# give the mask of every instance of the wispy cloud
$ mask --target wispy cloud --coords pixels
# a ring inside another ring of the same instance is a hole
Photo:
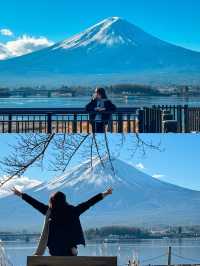
[[[160,174],[155,174],[151,176],[158,179],[159,179],[165,176],[166,175]]]
[[[13,32],[9,29],[5,28],[1,29],[0,30],[0,35],[7,36],[13,36]]]
[[[139,163],[135,165],[135,167],[142,170],[143,169],[145,169],[144,165],[141,163]]]
[[[17,39],[9,41],[5,43],[0,43],[0,60],[2,60],[27,54],[32,52],[35,51],[39,50],[43,48],[48,47],[54,44],[54,42],[49,40],[45,37],[34,37],[26,35],[24,35],[22,36],[17,38]]]

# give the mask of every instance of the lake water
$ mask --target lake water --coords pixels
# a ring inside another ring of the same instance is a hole
[[[134,257],[139,257],[141,265],[158,264],[167,264],[167,256],[168,246],[172,246],[172,264],[178,263],[179,264],[183,263],[187,264],[191,263],[195,264],[200,263],[200,239],[174,239],[172,240],[165,239],[161,240],[136,240],[129,243],[115,243],[103,244],[99,243],[89,244],[85,247],[79,247],[79,255],[102,256],[100,255],[111,256],[118,256],[118,266],[125,266],[128,262],[129,258],[130,260]],[[35,243],[26,243],[8,242],[4,244],[9,258],[14,266],[26,266],[26,258],[28,255],[32,255],[35,249],[36,245]]]
[[[24,108],[28,107],[37,108],[44,107],[48,108],[48,107],[52,108],[61,107],[84,107],[91,98],[85,97],[71,97],[63,98],[58,98],[0,98],[0,108]],[[127,98],[123,97],[116,97],[112,99],[114,103],[118,106],[142,107],[146,106],[159,105],[157,104],[164,105],[168,104],[175,105],[182,105],[187,104],[191,106],[200,106],[200,96],[190,97],[179,97],[177,96],[163,97],[137,96],[132,96]]]

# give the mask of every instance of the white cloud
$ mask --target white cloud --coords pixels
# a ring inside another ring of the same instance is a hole
[[[160,174],[155,174],[151,176],[158,179],[164,177],[164,175]]]
[[[0,43],[0,60],[4,60],[5,59],[9,56],[8,51],[4,45],[5,44]]]
[[[10,190],[14,187],[15,187],[21,191],[23,191],[39,186],[41,183],[41,181],[33,179],[31,179],[27,177],[23,176],[19,177],[18,176],[14,176],[11,180],[7,181],[1,188],[0,193],[0,199],[2,198],[10,195],[14,193]],[[4,175],[2,178],[2,176],[0,177],[1,181],[4,181],[8,179],[8,176]]]
[[[0,29],[0,34],[6,36],[13,36],[13,32],[9,29],[3,28],[4,29]]]
[[[141,169],[145,169],[144,165],[141,163],[139,163],[135,165],[136,168]]]
[[[55,43],[49,40],[45,37],[34,37],[26,35],[23,35],[15,40],[9,41],[6,43],[0,43],[0,60],[6,59],[23,55],[39,50],[43,48],[48,47],[54,44]]]

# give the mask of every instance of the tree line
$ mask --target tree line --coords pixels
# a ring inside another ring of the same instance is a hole
[[[150,236],[147,230],[135,227],[119,226],[104,226],[106,227],[89,229],[85,231],[85,236],[86,234],[87,239],[103,238],[113,235],[121,237],[129,236],[131,238],[142,238]]]

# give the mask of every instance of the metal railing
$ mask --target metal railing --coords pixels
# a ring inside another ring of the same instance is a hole
[[[47,133],[88,133],[92,132],[92,126],[89,120],[89,115],[84,108],[17,108],[19,109],[13,108],[0,108],[0,133],[28,133],[32,132]],[[105,130],[112,132],[136,132],[138,127],[137,123],[137,119],[138,115],[137,112],[138,108],[118,108],[118,110],[111,114],[111,119],[105,122]]]
[[[117,110],[111,114],[109,121],[105,121],[105,130],[114,133],[151,133],[172,132],[181,133],[200,132],[200,107],[188,107],[187,105],[183,106],[180,105],[176,106],[166,105],[168,106],[157,106],[138,108],[125,107],[117,108]],[[89,115],[84,108],[0,108],[0,133],[49,133],[90,133],[94,131],[90,120],[89,119]]]

